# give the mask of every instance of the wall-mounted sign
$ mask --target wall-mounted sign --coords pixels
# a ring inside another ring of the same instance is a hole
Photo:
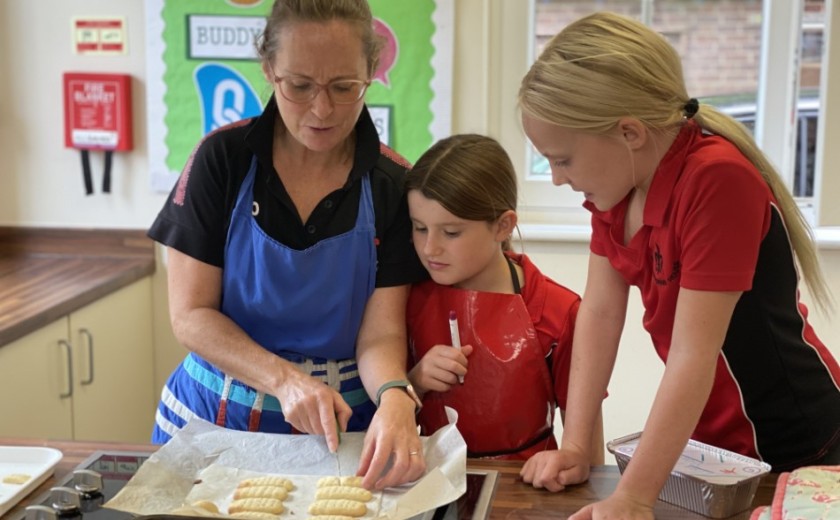
[[[265,16],[229,16],[207,15],[188,15],[188,22],[189,45],[188,54],[189,59],[250,59],[254,60],[258,58],[254,44],[255,39],[263,32],[266,22]]]
[[[105,55],[110,54],[127,54],[127,46],[126,23],[124,17],[101,17],[85,16],[83,17],[73,17],[72,22],[73,46],[74,53],[79,54]]]
[[[391,116],[392,106],[388,105],[368,105],[369,112],[376,128],[380,139],[386,145],[391,146]]]

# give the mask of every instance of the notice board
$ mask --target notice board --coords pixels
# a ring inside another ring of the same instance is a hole
[[[262,75],[253,42],[263,27],[274,0],[145,0],[147,37],[147,122],[152,190],[170,191],[193,148],[206,133],[225,124],[259,114],[273,91]],[[369,0],[375,19],[375,28],[388,42],[381,57],[381,66],[365,96],[383,140],[412,162],[436,140],[449,135],[451,126],[452,59],[454,0]]]

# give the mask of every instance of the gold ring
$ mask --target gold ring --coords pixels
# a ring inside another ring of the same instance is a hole
[[[409,454],[411,456],[415,456],[419,454],[419,451],[410,451]]]

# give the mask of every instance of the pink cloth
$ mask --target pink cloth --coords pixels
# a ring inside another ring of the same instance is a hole
[[[758,507],[751,515],[750,520],[821,520],[840,519],[840,466],[808,466],[789,472],[782,473],[779,477],[771,506]]]

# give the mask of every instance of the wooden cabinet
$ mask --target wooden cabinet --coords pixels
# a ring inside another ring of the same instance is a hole
[[[153,424],[157,397],[154,387],[153,366],[153,330],[151,300],[151,279],[146,277],[9,344],[0,347],[0,435],[101,441],[148,442]]]
[[[0,400],[0,435],[62,439],[73,439],[72,416],[72,399],[60,396],[68,390],[68,380],[67,349],[58,340],[64,341],[69,347],[67,318],[54,322],[12,343],[0,347]]]

